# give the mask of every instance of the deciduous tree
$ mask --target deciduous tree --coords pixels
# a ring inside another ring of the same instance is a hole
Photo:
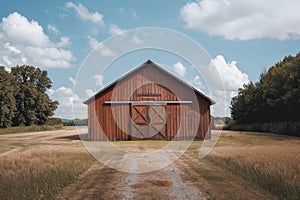
[[[14,92],[16,92],[15,82],[14,78],[10,73],[6,71],[4,67],[0,66],[0,116],[0,128],[4,128],[8,127],[12,125],[12,121],[14,117],[16,109],[16,104],[14,96]]]
[[[58,103],[57,101],[52,101],[46,93],[46,90],[51,88],[52,84],[50,79],[47,74],[47,71],[36,68],[32,66],[19,66],[11,68],[12,75],[16,78],[18,91],[15,95],[16,105],[17,110],[13,121],[15,126],[22,125],[26,125],[26,126],[35,124],[42,125],[47,121],[48,117],[53,115]]]

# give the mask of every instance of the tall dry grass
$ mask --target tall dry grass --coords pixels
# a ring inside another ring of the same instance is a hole
[[[33,125],[31,126],[20,126],[16,127],[0,128],[0,135],[3,134],[17,133],[30,132],[48,131],[51,131],[63,129],[63,126],[61,125],[43,125],[41,126]]]
[[[29,150],[23,152],[19,152],[9,156],[2,156],[0,160],[0,199],[48,199],[55,194],[71,183],[92,164],[93,160],[86,152],[78,148],[61,148],[57,149],[48,147],[48,148]]]
[[[300,195],[300,142],[297,140],[288,140],[286,141],[281,141],[275,145],[271,144],[252,146],[251,145],[238,147],[226,146],[215,148],[211,155],[208,158],[209,161],[249,181],[258,187],[260,187],[268,191],[282,199],[299,199]]]

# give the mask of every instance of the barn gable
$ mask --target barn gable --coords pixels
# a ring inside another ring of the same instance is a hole
[[[210,137],[210,106],[215,102],[199,91],[149,60],[109,85],[84,102],[88,105],[89,139],[94,140],[123,140],[146,139],[155,139],[170,140],[175,139],[179,140],[186,139],[202,139]]]
[[[110,88],[115,86],[118,82],[122,81],[135,73],[137,73],[141,70],[146,67],[149,68],[151,68],[150,71],[152,70],[156,70],[159,74],[159,72],[166,74],[166,75],[171,77],[178,81],[180,83],[186,86],[187,88],[192,89],[201,96],[211,102],[211,105],[215,104],[215,102],[200,91],[189,84],[185,82],[176,76],[172,74],[166,70],[162,68],[161,67],[150,60],[147,61],[138,67],[131,71],[127,73],[115,81],[110,84],[99,91],[94,95],[88,99],[84,101],[84,104],[89,104],[89,102],[93,100]]]

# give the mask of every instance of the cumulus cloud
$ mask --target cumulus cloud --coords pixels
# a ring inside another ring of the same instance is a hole
[[[173,70],[178,74],[181,76],[185,76],[186,72],[186,67],[180,62],[176,62],[178,63],[173,64]]]
[[[124,30],[120,28],[120,27],[115,24],[111,24],[113,25],[110,25],[109,29],[109,33],[112,35],[120,35],[125,32],[124,31]]]
[[[225,59],[222,55],[219,55],[215,57],[217,58],[212,59],[211,64],[212,65],[216,68],[220,75],[223,81],[224,86],[227,91],[237,91],[237,89],[242,87],[244,83],[245,83],[249,82],[248,75],[240,71],[237,66],[237,62],[236,61],[232,61],[228,63],[227,63]]]
[[[222,117],[226,116],[230,116],[230,108],[231,98],[238,94],[238,89],[242,88],[243,84],[248,83],[249,79],[247,74],[242,72],[238,67],[236,61],[232,61],[228,62],[225,59],[223,55],[218,55],[210,61],[209,68],[217,71],[212,70],[206,77],[200,77],[199,75],[195,75],[191,82],[191,84],[200,91],[205,91],[209,93],[210,98],[217,103],[212,107],[213,111],[212,113],[214,116],[218,116]],[[209,83],[209,85],[206,84]]]
[[[81,19],[85,21],[89,21],[95,24],[99,25],[103,25],[104,24],[103,17],[104,19],[103,15],[98,12],[91,12],[85,7],[80,3],[78,4],[77,5],[71,2],[66,2],[65,6],[68,8],[70,8],[74,9],[80,18]]]
[[[47,47],[51,46],[51,43],[47,35],[44,34],[43,29],[36,21],[32,20],[31,22],[25,17],[16,12],[9,14],[8,17],[2,19],[1,26],[1,30],[3,33],[4,38],[5,38],[9,41],[13,41],[18,44],[26,46],[39,47]]]
[[[43,68],[68,68],[72,66],[71,62],[75,60],[72,52],[63,48],[64,47],[70,44],[70,39],[67,37],[61,37],[60,42],[56,43],[52,42],[49,38],[44,32],[42,26],[37,22],[33,20],[29,22],[27,18],[16,12],[10,14],[5,18],[3,18],[0,24],[0,46],[4,48],[0,48],[0,53],[2,56],[2,61],[0,58],[0,62],[4,62],[7,67],[11,67],[17,65],[27,64],[32,65]]]
[[[237,62],[236,61],[226,62],[225,58],[221,55],[219,55],[215,57],[217,58],[212,59],[210,65],[210,66],[215,68],[218,72],[223,83],[224,87],[225,90],[220,90],[220,88],[211,88],[212,99],[216,101],[216,105],[214,107],[214,113],[216,116],[220,116],[220,111],[224,111],[224,109],[227,116],[231,115],[230,114],[230,112],[229,105],[230,107],[231,98],[237,95],[238,93],[238,89],[242,87],[243,85],[244,84],[249,82],[249,80],[248,75],[240,71],[237,66]]]
[[[68,119],[79,118],[83,119],[87,117],[87,110],[86,105],[83,104],[83,99],[81,99],[78,95],[74,94],[71,88],[65,87],[58,87],[60,88],[54,90],[49,88],[48,93],[51,99],[59,101],[59,105],[55,112],[55,116],[57,117],[64,118]]]
[[[298,12],[300,5],[300,1],[296,0],[289,0],[285,1],[277,0],[269,0],[265,1],[257,0],[246,0],[242,1],[238,0],[202,0],[200,1],[187,3],[180,11],[180,16],[186,22],[186,27],[195,30],[208,33],[210,35],[219,36],[229,40],[247,40],[265,38],[273,38],[281,40],[300,38],[300,16]]]
[[[56,46],[57,47],[65,47],[71,44],[70,39],[69,37],[61,37],[60,40],[61,41],[57,43]]]
[[[115,54],[111,49],[107,47],[101,42],[100,42],[94,38],[89,36],[87,36],[88,40],[88,42],[90,46],[92,49],[96,49],[96,51],[97,51],[103,56],[108,57],[115,56]]]
[[[48,23],[47,29],[51,32],[55,34],[58,34],[60,32],[55,25],[49,24]]]

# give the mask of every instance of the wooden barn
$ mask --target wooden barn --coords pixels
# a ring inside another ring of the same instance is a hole
[[[137,68],[123,76],[103,89],[87,100],[84,103],[88,105],[88,139],[94,141],[103,141],[108,140],[112,141],[125,140],[139,140],[143,139],[164,140],[199,140],[210,139],[210,124],[211,120],[210,107],[215,102],[193,87],[151,61],[148,60]]]

